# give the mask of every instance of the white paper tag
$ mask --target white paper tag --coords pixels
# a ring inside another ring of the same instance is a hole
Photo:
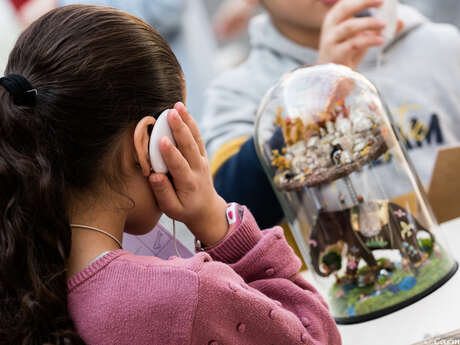
[[[232,203],[227,207],[226,212],[227,220],[229,225],[236,223],[238,215],[237,214],[237,205],[236,203]]]

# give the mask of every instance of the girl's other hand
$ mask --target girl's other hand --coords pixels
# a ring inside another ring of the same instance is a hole
[[[182,103],[177,103],[174,108],[168,114],[168,122],[177,145],[176,148],[166,136],[160,140],[160,151],[172,177],[172,183],[165,174],[153,173],[148,177],[157,202],[161,211],[170,217],[184,223],[195,236],[199,240],[207,245],[211,245],[220,241],[227,234],[228,226],[226,215],[226,203],[217,193],[214,188],[212,179],[209,169],[207,156],[201,135],[196,123]]]
[[[383,4],[383,0],[343,0],[336,3],[327,14],[323,23],[319,47],[318,59],[317,63],[321,64],[326,63],[335,63],[345,65],[353,69],[359,65],[370,47],[380,46],[385,42],[381,32],[385,28],[385,23],[373,17],[355,17],[355,15],[370,8],[378,8]]]

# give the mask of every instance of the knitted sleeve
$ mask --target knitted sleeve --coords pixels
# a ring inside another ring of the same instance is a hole
[[[198,301],[193,328],[192,344],[236,344],[240,345],[275,344],[319,344],[341,345],[340,335],[324,301],[313,287],[297,274],[300,265],[300,261],[285,241],[281,228],[277,227],[261,232],[249,211],[245,209],[242,224],[223,243],[209,251],[210,257],[198,272],[199,280]]]

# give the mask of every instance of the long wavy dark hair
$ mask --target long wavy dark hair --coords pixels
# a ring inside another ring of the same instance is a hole
[[[18,40],[10,55],[5,74],[23,75],[38,92],[35,106],[17,106],[8,92],[0,85],[0,344],[83,344],[75,330],[67,310],[66,268],[71,245],[68,204],[69,194],[89,190],[102,175],[102,163],[123,134],[144,116],[157,114],[183,98],[184,84],[182,71],[169,46],[154,29],[142,21],[123,12],[104,7],[75,5],[59,8],[48,13],[29,26]]]

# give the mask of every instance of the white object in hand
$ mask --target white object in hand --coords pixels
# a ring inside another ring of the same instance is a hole
[[[384,22],[386,25],[382,32],[385,42],[388,43],[395,36],[397,28],[398,18],[397,14],[398,0],[385,0],[380,8],[371,9],[372,16]]]
[[[168,169],[164,161],[159,148],[160,139],[164,137],[168,137],[172,143],[176,146],[176,142],[175,141],[168,123],[168,118],[167,116],[170,109],[166,109],[158,118],[154,126],[150,137],[149,148],[149,152],[150,160],[152,167],[153,171],[157,173],[167,173]]]

